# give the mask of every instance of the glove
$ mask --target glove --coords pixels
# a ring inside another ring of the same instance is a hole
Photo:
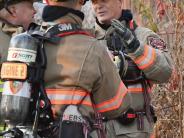
[[[119,37],[124,47],[125,51],[125,52],[130,53],[131,53],[135,52],[140,45],[139,41],[133,34],[124,24],[124,23],[121,22],[115,19],[113,19],[111,23],[112,28],[114,28],[114,30]]]

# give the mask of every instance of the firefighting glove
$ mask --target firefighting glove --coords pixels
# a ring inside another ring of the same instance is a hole
[[[126,24],[115,19],[113,19],[111,23],[112,29],[113,27],[115,32],[116,32],[120,39],[123,47],[124,47],[125,51],[125,52],[130,53],[131,53],[135,52],[140,45],[140,43],[138,39],[134,36],[130,29],[129,29],[124,25]]]

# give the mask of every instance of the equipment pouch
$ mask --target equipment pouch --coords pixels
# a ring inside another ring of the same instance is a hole
[[[68,121],[63,121],[62,123],[62,127],[60,128],[61,134],[59,138],[90,138],[90,137],[87,133],[85,136],[84,127],[83,123]]]

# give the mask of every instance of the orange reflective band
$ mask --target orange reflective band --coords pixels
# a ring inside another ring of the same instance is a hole
[[[128,92],[124,84],[121,82],[116,95],[111,99],[106,101],[99,104],[96,104],[95,107],[95,109],[96,107],[98,111],[102,113],[103,112],[105,112],[109,111],[114,110],[120,107],[121,103],[122,103],[123,99],[127,93]]]
[[[136,59],[135,58],[135,63],[138,64],[140,64],[148,55],[148,50],[149,50],[147,46],[145,44],[144,48],[144,52],[143,55],[142,55]]]
[[[117,104],[108,108],[103,109],[99,110],[97,108],[98,111],[102,113],[105,112],[106,112],[117,109],[119,108],[121,104],[123,99],[124,98],[127,93],[126,91],[126,93],[122,93],[120,96],[119,100]],[[120,97],[124,97],[122,98]]]
[[[71,95],[75,94],[76,95],[85,96],[91,94],[89,92],[81,90],[71,90],[57,89],[46,89],[47,94],[60,94]]]
[[[66,104],[72,104],[74,105],[81,104],[89,106],[92,106],[91,98],[90,97],[90,93],[86,91],[82,90],[72,90],[56,89],[46,89],[46,92],[51,102],[51,104],[59,105]]]
[[[143,89],[142,84],[140,83],[136,83],[138,84],[128,85],[128,92],[131,93],[139,94],[140,92],[142,95]],[[149,87],[147,87],[147,92],[151,92],[151,88]]]
[[[88,106],[92,106],[92,103],[91,102],[83,101],[82,102],[79,100],[50,100],[52,105],[69,105],[70,104],[75,105],[80,104]]]
[[[143,92],[143,88],[128,88],[128,92],[133,93],[142,93]]]
[[[140,70],[141,69],[145,69],[151,66],[154,62],[156,55],[155,49],[153,49],[152,54],[150,61],[146,64],[141,66],[138,66]]]
[[[143,88],[128,88],[128,92],[131,93],[142,93],[143,92]],[[149,88],[147,90],[149,94],[151,91],[151,89]]]
[[[138,65],[139,69],[145,69],[151,66],[154,62],[156,58],[156,53],[155,49],[149,46],[145,45],[144,47],[144,51],[143,55],[142,55],[136,59],[134,60],[137,65]]]

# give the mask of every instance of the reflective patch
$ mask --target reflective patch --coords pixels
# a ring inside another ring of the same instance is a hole
[[[149,36],[147,39],[148,45],[152,46],[154,48],[162,50],[164,50],[168,47],[166,47],[166,43],[164,42],[165,41],[160,38],[156,36]]]
[[[3,91],[3,83],[0,79],[0,93],[4,92]]]
[[[31,62],[35,62],[36,58],[36,54],[37,52],[33,50],[26,49],[20,48],[9,48],[8,53],[7,61],[8,60],[9,61],[18,61],[27,63],[28,61],[28,63]]]
[[[3,131],[4,130],[4,126],[2,125],[0,125],[0,131]]]
[[[1,73],[1,78],[4,79],[14,79],[25,80],[27,76],[27,65],[24,63],[19,63],[9,62],[5,62],[2,64]]]
[[[25,81],[26,82],[16,81],[5,81],[4,84],[4,86],[2,95],[7,95],[18,96],[28,98],[30,98],[31,92],[31,88],[30,83],[29,83]]]

